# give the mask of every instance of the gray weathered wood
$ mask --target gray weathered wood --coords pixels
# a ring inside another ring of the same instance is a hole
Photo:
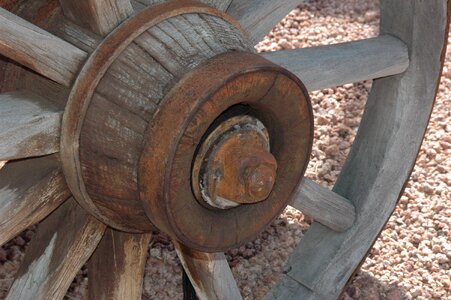
[[[264,53],[262,55],[266,58],[286,68],[295,74],[301,79],[308,90],[313,91],[337,86],[343,84],[384,77],[401,73],[405,71],[409,64],[409,56],[407,46],[400,40],[392,36],[386,35],[375,38],[332,45]]]
[[[220,10],[222,11],[226,11],[230,5],[232,1],[233,0],[203,0],[199,1],[202,2],[208,5],[215,7]]]
[[[67,187],[61,168],[56,158],[52,156],[47,157],[37,158],[7,163],[4,167],[0,169],[0,246],[30,226],[41,221],[67,199],[72,195]]]
[[[222,253],[208,253],[200,252],[189,249],[178,243],[174,242],[177,254],[195,290],[197,295],[200,300],[237,300],[242,299],[237,285],[224,254]]]
[[[357,216],[354,225],[347,231],[339,234],[318,223],[314,223],[304,236],[302,241],[289,259],[287,273],[277,287],[270,292],[266,299],[336,299],[352,274],[364,258],[395,208],[398,199],[412,169],[427,126],[437,89],[447,41],[446,35],[451,7],[451,1],[435,0],[426,1],[420,0],[405,1],[393,0],[383,0],[381,4],[381,33],[397,36],[406,43],[410,52],[410,65],[405,73],[375,81],[352,149],[334,188],[335,192],[350,200],[355,205]]]
[[[222,11],[226,11],[232,1],[233,0],[197,0],[200,2],[214,7]],[[137,2],[146,5],[156,5],[165,2],[169,1],[167,0],[138,0],[134,2]],[[135,6],[137,4],[133,3],[134,7]]]
[[[6,94],[0,94],[0,160],[9,160],[51,154],[59,151],[59,141],[61,122],[63,112],[47,101],[30,93],[14,92]]]
[[[11,13],[0,7],[0,54],[1,54],[53,80],[64,85],[69,86],[75,78],[78,71],[87,57],[87,53],[80,49],[49,33]]]
[[[88,299],[96,300],[100,299],[107,300],[120,300],[124,299],[131,300],[137,300],[141,299],[145,267],[151,234],[130,234],[108,229],[102,239],[99,245],[90,259],[88,267],[89,276],[88,287]]]
[[[160,102],[178,79],[206,60],[219,54],[234,50],[252,51],[252,46],[246,44],[239,30],[220,18],[212,15],[179,15],[159,23],[144,32],[125,48],[104,74],[96,88],[87,111],[79,141],[80,150],[72,153],[78,153],[83,161],[81,169],[83,180],[78,199],[84,197],[96,203],[104,215],[105,222],[114,220],[113,226],[124,230],[128,226],[135,226],[143,230],[149,230],[149,221],[143,210],[139,198],[137,166],[142,153],[143,141],[148,121],[151,120]],[[78,146],[70,136],[66,135],[68,149]],[[75,194],[80,181],[74,180],[71,189]],[[79,117],[78,113],[71,118],[68,126],[72,126]],[[72,160],[71,154],[66,156],[65,162]],[[80,104],[79,100],[73,102],[74,107]]]
[[[293,198],[292,206],[307,215],[311,217],[316,221],[338,232],[344,231],[350,228],[354,222],[355,218],[355,209],[352,203],[336,193],[306,178],[305,177],[299,186]]]
[[[233,0],[228,9],[227,8],[227,13],[231,15],[239,21],[242,26],[249,34],[254,43],[261,41],[264,37],[267,34],[292,10],[298,5],[302,3],[305,0],[285,0],[281,1],[267,0]]]
[[[70,19],[76,23],[89,28],[98,34],[103,36],[109,33],[133,13],[133,8],[129,0],[80,0],[76,1],[70,0],[60,0],[61,5],[65,15]]]
[[[71,198],[62,205],[39,225],[36,235],[27,249],[24,259],[6,300],[45,300],[50,299],[54,300],[63,299],[73,279],[78,271],[89,258],[100,241],[105,230],[105,225],[94,218],[85,211]]]

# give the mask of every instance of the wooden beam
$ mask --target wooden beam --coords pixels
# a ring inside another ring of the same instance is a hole
[[[67,17],[76,23],[85,26],[101,36],[107,35],[134,12],[133,8],[129,0],[76,0],[78,1],[70,0],[59,0],[64,13]]]
[[[30,23],[0,7],[0,54],[13,60],[20,64],[29,68],[44,76],[49,78],[63,85],[70,86],[77,74],[83,63],[87,57],[87,53],[76,47]]]
[[[88,289],[88,299],[119,300],[125,299],[130,300],[137,300],[141,299],[145,267],[151,234],[130,234],[118,231],[108,228],[98,247],[89,261],[88,270],[89,274]]]
[[[231,15],[240,22],[242,26],[249,34],[251,39],[256,43],[260,41],[292,10],[304,0],[286,0],[282,1],[266,0],[233,0],[228,9],[227,8],[227,13]]]
[[[286,68],[300,78],[309,91],[313,91],[338,86],[343,84],[384,77],[401,73],[405,71],[409,65],[409,56],[407,46],[400,40],[392,36],[386,35],[375,38],[331,45],[263,53],[264,57]]]
[[[241,295],[227,261],[223,253],[205,253],[192,250],[176,242],[174,242],[177,254],[195,290],[197,295],[200,300],[237,300],[242,299]]]
[[[67,186],[60,166],[56,157],[51,156],[7,163],[4,167],[0,169],[0,246],[30,226],[39,222],[43,219],[70,197],[71,193]]]
[[[311,217],[316,221],[326,226],[335,231],[341,232],[350,228],[354,222],[355,218],[355,209],[351,202],[332,191],[306,178],[305,177],[296,192],[291,206],[301,211],[305,214]]]
[[[0,94],[0,160],[10,160],[36,156],[41,156],[54,153],[59,151],[60,131],[62,116],[63,112],[47,101],[30,93],[14,92],[6,94]]]
[[[40,224],[34,238],[26,251],[24,259],[6,299],[11,300],[30,300],[63,299],[73,279],[78,271],[88,259],[96,248],[102,237],[106,227],[85,211],[71,198],[60,207]]]

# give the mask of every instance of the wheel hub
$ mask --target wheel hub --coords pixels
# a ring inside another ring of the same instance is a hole
[[[101,220],[114,228],[134,232],[150,231],[156,227],[189,247],[204,251],[221,251],[253,238],[285,208],[302,177],[308,163],[313,137],[312,113],[308,95],[300,80],[284,69],[253,53],[253,48],[233,19],[218,11],[193,1],[178,1],[163,4],[143,11],[125,22],[107,37],[86,63],[73,88],[63,120],[62,153],[65,172],[71,189],[79,203]],[[163,38],[158,37],[166,26],[176,27]],[[139,87],[127,85],[127,78],[131,78],[130,82],[143,82]],[[196,23],[194,32],[185,24]]]
[[[269,195],[275,183],[277,163],[274,157],[270,152],[270,141],[268,132],[264,125],[256,118],[248,115],[242,115],[228,119],[217,126],[202,143],[195,159],[192,175],[192,187],[198,201],[212,207],[223,209],[235,207],[241,204],[250,204],[264,201]]]

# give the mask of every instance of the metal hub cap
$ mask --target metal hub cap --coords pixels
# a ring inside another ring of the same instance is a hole
[[[221,124],[210,133],[200,148],[193,167],[192,184],[197,199],[214,208],[225,209],[235,207],[241,204],[251,204],[263,201],[268,197],[275,183],[277,166],[276,160],[270,152],[269,134],[265,126],[257,118],[246,115],[232,117]]]

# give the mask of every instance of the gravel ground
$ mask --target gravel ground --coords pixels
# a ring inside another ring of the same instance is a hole
[[[451,253],[451,154],[451,46],[448,51],[439,93],[427,134],[414,171],[399,205],[362,267],[345,290],[342,299],[451,299],[450,265]],[[320,0],[307,2],[289,14],[257,48],[261,51],[270,51],[335,43],[376,36],[378,32],[378,1],[352,0]],[[315,142],[307,177],[331,188],[340,171],[355,135],[370,87],[372,82],[362,82],[311,93],[315,117]],[[235,276],[245,299],[260,299],[278,279],[289,254],[300,241],[303,234],[308,228],[311,220],[296,210],[289,209],[253,242],[226,253]],[[168,238],[161,234],[153,239],[146,268],[143,299],[181,299],[181,275],[180,266],[173,247]],[[1,300],[22,257],[22,252],[34,232],[30,229],[0,249],[0,298]],[[87,281],[85,268],[77,276],[66,299],[80,299],[85,293]]]

